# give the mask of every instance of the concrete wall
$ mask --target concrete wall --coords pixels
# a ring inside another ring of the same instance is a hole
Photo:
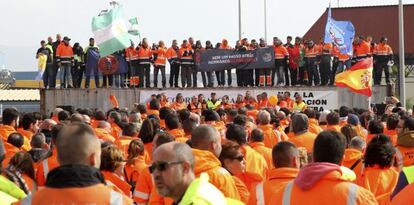
[[[21,112],[39,112],[40,110],[40,102],[38,101],[0,101],[0,112],[2,113],[3,110],[7,108],[16,108]]]
[[[139,102],[140,93],[140,89],[117,89],[115,88],[111,89],[101,88],[99,89],[85,89],[45,90],[41,90],[41,108],[42,112],[49,113],[57,106],[66,105],[71,105],[77,108],[97,108],[107,110],[112,107],[109,101],[109,95],[113,95],[117,97],[120,106],[132,109],[134,103]],[[365,96],[353,93],[346,89],[335,87],[290,87],[276,88],[262,88],[259,90],[270,91],[277,90],[290,91],[305,90],[310,91],[334,91],[338,92],[338,108],[343,105],[350,107],[368,108],[368,98]],[[371,103],[381,103],[386,96],[387,89],[386,86],[375,86],[373,89],[373,95]],[[207,89],[208,93],[219,90],[225,90],[229,92],[235,92],[244,94],[246,90],[254,90],[249,88],[218,88],[214,89]],[[201,90],[206,91],[205,89],[201,88],[197,89],[191,89],[194,93],[196,96]],[[154,91],[154,93],[159,93],[159,89],[146,89],[146,91]],[[168,93],[171,89],[167,89],[162,91]]]

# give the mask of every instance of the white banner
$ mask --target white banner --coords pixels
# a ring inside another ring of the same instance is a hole
[[[329,110],[338,109],[339,104],[338,101],[338,91],[334,90],[329,91],[293,90],[274,89],[270,90],[260,89],[255,90],[250,90],[251,95],[255,97],[259,94],[266,92],[269,97],[273,95],[282,94],[287,91],[290,92],[292,100],[296,93],[302,96],[304,101],[308,106],[310,108],[321,111],[325,110]],[[149,91],[145,90],[140,91],[140,103],[148,102],[153,94],[157,95],[158,94],[165,93],[168,98],[168,102],[173,102],[177,94],[180,93],[184,96],[186,104],[190,102],[192,96],[197,96],[200,94],[204,95],[206,99],[210,98],[211,93],[216,92],[218,99],[225,95],[229,96],[231,102],[235,102],[238,94],[242,94],[244,97],[246,90],[237,90],[231,89],[225,90],[203,89],[199,90],[165,90],[167,91],[159,90],[153,90]]]

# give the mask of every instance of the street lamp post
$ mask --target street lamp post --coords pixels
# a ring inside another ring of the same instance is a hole
[[[239,22],[239,40],[243,39],[242,38],[242,26],[241,11],[242,13],[241,8],[241,0],[238,0],[238,6]]]
[[[266,0],[264,0],[264,36],[266,43],[267,41],[267,5]]]

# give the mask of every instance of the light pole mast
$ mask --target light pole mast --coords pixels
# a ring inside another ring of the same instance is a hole
[[[405,83],[405,60],[404,41],[404,23],[403,8],[403,4],[402,0],[399,0],[398,12],[399,16],[399,87],[400,101],[403,107],[405,107],[406,103],[405,98],[406,98]]]

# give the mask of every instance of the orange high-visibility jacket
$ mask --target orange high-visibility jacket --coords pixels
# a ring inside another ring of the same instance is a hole
[[[13,133],[17,132],[14,127],[7,125],[4,125],[0,126],[0,136],[4,143],[7,142],[8,136]]]
[[[111,142],[111,143],[115,142],[115,138],[106,130],[102,128],[95,128],[94,131],[98,139],[100,139],[106,142]]]
[[[101,172],[103,175],[108,186],[109,186],[114,190],[118,192],[122,193],[129,197],[132,197],[131,188],[131,186],[122,178],[117,175],[113,172],[107,171],[101,171]]]
[[[34,133],[28,130],[24,130],[23,128],[18,128],[17,131],[19,133],[24,137],[24,143],[22,147],[23,150],[28,151],[31,149],[30,142],[32,137]]]
[[[193,65],[194,63],[193,57],[192,53],[194,52],[192,48],[190,47],[186,47],[188,48],[181,47],[179,50],[178,55],[180,59],[182,65]]]
[[[149,65],[151,63],[152,55],[153,55],[152,51],[148,48],[146,48],[140,47],[138,50],[138,56],[139,64],[142,65]]]
[[[66,204],[91,204],[112,205],[110,204],[128,205],[132,204],[131,199],[120,193],[112,190],[103,184],[98,184],[94,185],[80,188],[51,188],[47,187],[39,190],[31,195],[20,201],[16,204],[23,205],[27,204],[36,205],[43,205]]]
[[[114,144],[120,149],[123,150],[124,154],[124,158],[126,158],[128,155],[128,151],[129,145],[132,140],[132,137],[128,136],[122,136],[115,140]]]
[[[16,153],[20,151],[20,149],[9,143],[5,142],[4,145],[4,147],[5,151],[6,151],[4,160],[2,162],[2,167],[7,167],[11,159]]]
[[[138,63],[138,56],[139,58],[138,51],[134,48],[129,47],[125,49],[125,56],[127,61],[133,63]]]
[[[391,202],[391,205],[395,205],[410,204],[414,204],[414,199],[413,195],[414,191],[414,184],[409,184],[395,196],[393,198]]]
[[[59,163],[57,159],[57,150],[55,147],[52,151],[52,156],[49,156],[51,157],[45,159],[37,164],[36,180],[38,184],[38,186],[44,186],[46,181],[47,175],[50,171],[59,166]]]
[[[355,50],[354,56],[358,58],[364,58],[368,56],[371,52],[370,49],[370,45],[366,42],[365,41],[361,42],[362,43],[356,45]]]
[[[308,131],[307,132],[299,134],[300,135],[295,135],[292,137],[290,137],[288,141],[292,142],[294,144],[298,147],[304,147],[307,151],[308,153],[312,153],[313,151],[313,145],[317,135],[314,134]]]
[[[56,53],[56,58],[57,62],[64,63],[72,63],[73,59],[74,56],[72,47],[70,45],[66,45],[62,42],[57,48]]]
[[[169,62],[175,61],[178,60],[178,55],[175,49],[171,47],[166,51],[166,56]]]
[[[203,173],[207,173],[209,176],[209,182],[218,188],[222,193],[223,191],[224,196],[236,199],[240,199],[240,196],[236,187],[234,180],[229,172],[221,166],[221,162],[217,158],[212,152],[198,149],[193,149],[193,154],[195,158],[195,165],[194,172],[197,178]]]
[[[160,48],[157,50],[152,52],[157,55],[157,57],[155,61],[155,66],[164,66],[166,65],[167,53],[167,49],[165,48]]]
[[[264,157],[247,145],[240,146],[240,150],[244,156],[246,163],[246,173],[248,173],[255,176],[261,181],[263,181],[267,179],[267,175],[269,170],[269,168],[266,161]]]
[[[275,55],[275,59],[278,60],[288,59],[289,58],[289,54],[287,48],[282,45],[278,46],[273,46],[274,53]]]
[[[279,189],[284,186],[290,181],[296,178],[297,174],[298,174],[299,170],[294,168],[289,168],[285,167],[287,168],[278,168],[270,170],[269,175],[269,179],[263,182],[258,184],[250,190],[250,196],[249,200],[248,205],[264,204],[268,204],[270,203],[270,199],[277,189]]]
[[[318,120],[313,118],[309,118],[309,126],[308,128],[309,132],[310,132],[317,135],[324,130],[322,130],[322,129],[319,125],[319,124]]]
[[[338,125],[327,125],[326,130],[335,131],[339,133],[341,133],[341,127]]]
[[[175,139],[185,137],[185,134],[183,129],[171,129],[173,130],[168,130],[168,134],[169,132]]]
[[[263,142],[252,142],[248,144],[257,152],[263,156],[266,161],[269,168],[272,167],[273,167],[272,156],[272,149],[269,148],[265,146]]]
[[[342,178],[342,174],[337,171],[333,171],[325,175],[308,190],[303,190],[296,185],[293,180],[289,182],[284,186],[276,191],[269,201],[274,204],[283,204],[282,201],[286,201],[291,205],[327,205],[338,204],[373,205],[378,204],[373,194],[369,191]]]
[[[383,205],[389,204],[391,195],[396,185],[398,180],[399,174],[393,167],[381,169],[378,165],[373,167],[368,167],[364,168],[363,174],[361,178],[357,182],[357,184],[363,187],[372,192],[375,196],[378,202],[378,204]]]
[[[133,201],[139,204],[144,204],[148,203],[152,191],[154,187],[154,185],[153,180],[148,168],[145,168],[140,174],[140,175],[137,182],[136,183],[135,189],[133,193]]]
[[[238,192],[240,196],[240,201],[241,201],[246,204],[247,204],[248,200],[250,196],[250,193],[246,185],[242,180],[235,176],[233,176],[233,178],[235,182]]]
[[[145,163],[145,159],[144,155],[140,155],[142,156],[138,156],[132,159],[132,161],[127,163],[125,166],[125,176],[127,181],[133,181],[137,182],[141,172],[142,174],[143,170],[147,168],[148,166],[146,162]]]
[[[362,172],[363,160],[362,162],[363,153],[360,151],[355,149],[349,148],[345,150],[344,156],[342,162],[342,166],[346,167],[350,169],[353,165],[355,167],[352,169],[356,175],[358,181],[362,174],[361,170]]]
[[[273,126],[269,124],[265,124],[267,125],[258,125],[258,128],[262,130],[264,135],[264,145],[269,148],[272,149],[274,145],[275,145],[279,142],[282,141],[280,134],[274,130]]]

